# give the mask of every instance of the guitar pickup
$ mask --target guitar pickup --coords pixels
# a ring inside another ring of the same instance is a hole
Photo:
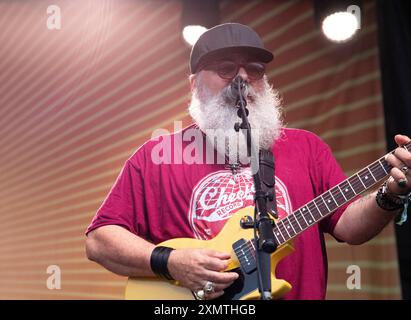
[[[251,241],[246,241],[245,239],[241,239],[233,243],[232,247],[236,255],[239,262],[240,262],[240,266],[243,272],[247,274],[249,274],[255,270],[257,268],[255,256],[255,248],[252,244]]]

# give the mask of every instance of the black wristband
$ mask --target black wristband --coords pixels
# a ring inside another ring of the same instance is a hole
[[[404,202],[402,198],[402,196],[388,193],[387,185],[385,182],[379,189],[376,196],[376,201],[379,207],[387,211],[394,211],[405,208],[404,207]]]
[[[167,265],[170,253],[174,250],[173,248],[162,246],[156,246],[152,252],[150,259],[150,265],[153,272],[157,275],[168,280],[174,280],[172,276],[170,274]]]

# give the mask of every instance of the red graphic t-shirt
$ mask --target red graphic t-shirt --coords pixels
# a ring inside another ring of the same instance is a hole
[[[254,190],[250,168],[242,167],[234,174],[226,164],[206,164],[205,154],[196,155],[195,160],[190,164],[175,158],[174,151],[175,146],[181,143],[182,152],[189,148],[191,153],[194,143],[188,139],[181,139],[186,131],[196,127],[190,126],[180,132],[149,141],[137,150],[126,162],[110,192],[95,216],[86,233],[105,225],[118,225],[156,244],[172,238],[187,237],[202,239],[210,239],[218,233],[226,221],[239,209],[252,205]],[[282,136],[275,143],[273,149],[275,160],[276,195],[279,217],[283,218],[340,182],[346,178],[333,156],[329,147],[315,135],[307,131],[295,129],[283,129]],[[294,239],[295,252],[281,260],[277,266],[276,272],[277,278],[284,279],[294,287],[284,298],[289,299],[324,299],[326,291],[327,267],[324,239],[324,233],[333,234],[334,227],[347,205],[345,205],[330,216],[306,230]],[[153,152],[161,142],[167,141],[169,148],[162,151],[166,164],[153,161]]]
[[[254,205],[253,194],[254,196],[254,189],[251,169],[248,167],[239,170],[235,175],[229,170],[221,170],[210,174],[206,176],[197,184],[193,190],[191,198],[188,217],[196,238],[207,240],[212,238],[217,235],[224,225],[227,220],[237,211],[242,208]],[[278,214],[280,219],[292,212],[291,203],[284,185],[278,177],[275,177],[276,181],[275,185]]]

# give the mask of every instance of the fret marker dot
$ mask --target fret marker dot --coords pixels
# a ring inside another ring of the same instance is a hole
[[[312,223],[312,220],[309,220],[309,223]]]
[[[302,210],[305,211],[307,209],[303,208]]]
[[[348,188],[347,189],[346,187],[345,192],[348,192]]]
[[[368,176],[365,176],[366,181],[368,178]]]
[[[276,235],[280,235],[277,231]]]
[[[290,226],[287,226],[288,229],[290,229]]]
[[[329,198],[328,203],[331,203],[331,200]]]

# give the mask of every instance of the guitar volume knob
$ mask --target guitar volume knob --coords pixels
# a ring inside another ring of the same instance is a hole
[[[252,217],[248,216],[243,216],[240,221],[240,225],[243,229],[247,229],[255,227],[254,226],[254,222],[252,218]]]

